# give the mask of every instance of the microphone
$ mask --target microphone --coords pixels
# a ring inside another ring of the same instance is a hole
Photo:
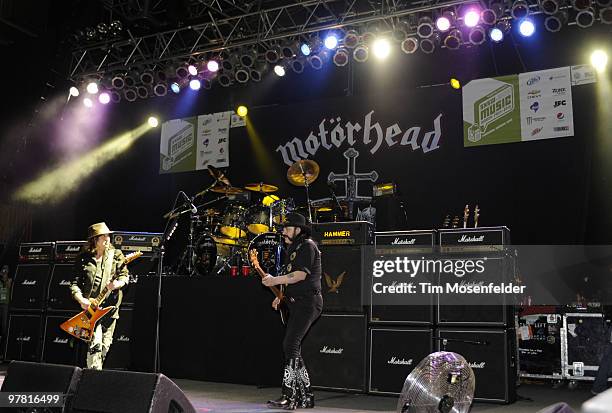
[[[181,192],[187,201],[191,211],[194,214],[198,212],[197,208],[192,202],[190,198],[182,191]]]

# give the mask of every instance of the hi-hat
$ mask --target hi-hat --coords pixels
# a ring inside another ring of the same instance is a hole
[[[291,184],[298,186],[305,186],[307,181],[308,186],[309,185],[316,180],[319,174],[320,169],[318,164],[312,160],[300,160],[291,165],[287,173],[287,178]]]
[[[265,193],[269,193],[274,192],[278,190],[278,187],[273,185],[262,183],[264,182],[261,182],[257,183],[251,183],[247,184],[244,188],[248,190],[258,192]]]
[[[245,193],[243,192],[245,191],[240,188],[230,186],[222,185],[217,185],[212,188],[211,189],[212,192],[228,194],[238,194]]]
[[[210,174],[213,178],[214,179],[219,182],[228,186],[231,186],[231,184],[227,177],[218,169],[210,165],[207,167]]]

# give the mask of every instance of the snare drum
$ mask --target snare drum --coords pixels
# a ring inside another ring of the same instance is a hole
[[[282,244],[282,238],[281,234],[268,232],[259,235],[254,238],[249,245],[248,249],[249,253],[253,249],[257,250],[257,255],[261,268],[267,273],[275,276],[279,274],[281,270]]]
[[[241,238],[247,235],[244,229],[244,217],[247,209],[239,205],[230,205],[225,209],[220,230],[223,235],[230,238]]]
[[[204,232],[197,241],[195,248],[195,260],[194,265],[198,274],[203,275],[211,274],[217,262],[217,248],[216,243],[212,236]]]
[[[270,208],[263,206],[253,206],[248,210],[246,222],[248,231],[256,235],[264,233],[270,231],[270,218],[269,216],[270,212]]]

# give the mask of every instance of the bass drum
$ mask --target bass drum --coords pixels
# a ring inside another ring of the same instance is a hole
[[[194,265],[196,270],[199,275],[208,275],[212,273],[217,261],[217,246],[215,241],[210,235],[205,233],[206,234],[201,235],[195,246],[195,254]]]
[[[279,275],[281,271],[281,261],[283,249],[281,234],[269,232],[256,236],[250,243],[248,248],[249,254],[254,248],[257,252],[258,260],[263,271],[274,276]]]

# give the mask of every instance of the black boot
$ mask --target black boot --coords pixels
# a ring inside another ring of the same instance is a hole
[[[287,410],[294,410],[297,406],[297,399],[298,397],[296,385],[296,359],[290,359],[285,363],[282,386],[281,395],[279,399],[267,401],[268,407],[273,408],[279,408]]]
[[[296,361],[297,368],[296,377],[298,384],[298,390],[299,400],[298,407],[303,408],[314,408],[315,404],[315,399],[314,394],[311,388],[311,384],[309,375],[303,360],[300,356]]]

